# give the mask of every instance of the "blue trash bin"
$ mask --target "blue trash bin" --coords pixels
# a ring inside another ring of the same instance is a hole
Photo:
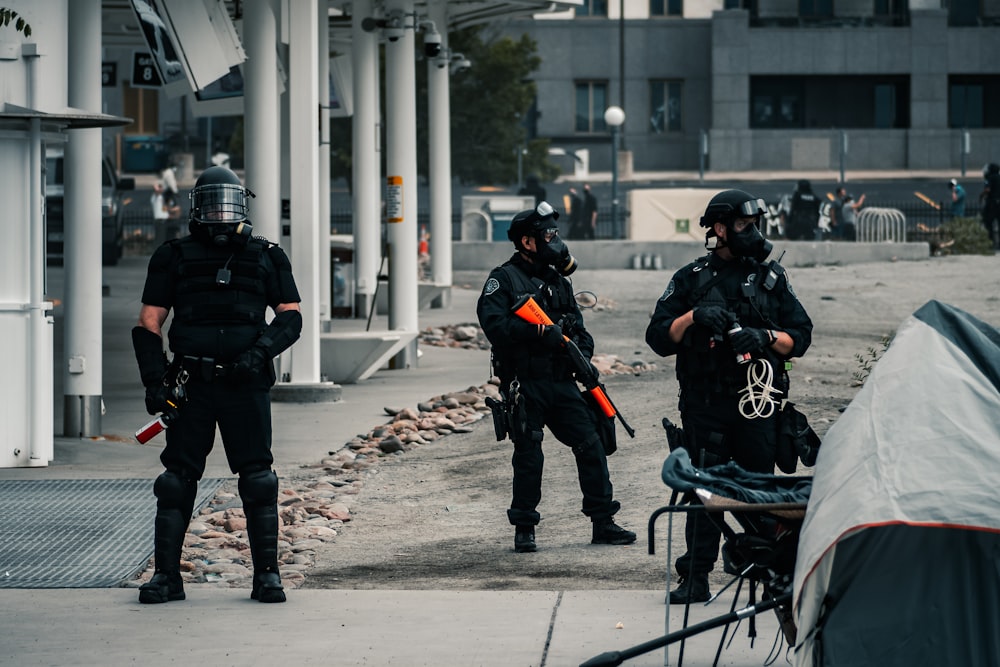
[[[125,137],[123,148],[123,171],[127,173],[155,173],[160,171],[166,166],[167,154],[165,138],[157,136],[135,135],[129,135]]]

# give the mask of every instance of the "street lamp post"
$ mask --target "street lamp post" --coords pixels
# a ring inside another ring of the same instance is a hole
[[[619,222],[618,179],[618,151],[619,129],[625,120],[625,113],[619,106],[609,106],[604,113],[604,120],[611,130],[612,140],[612,222],[613,238],[622,238],[622,232]]]

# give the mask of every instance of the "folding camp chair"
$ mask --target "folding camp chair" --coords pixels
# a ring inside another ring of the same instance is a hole
[[[661,515],[702,510],[723,534],[722,554],[724,570],[734,578],[708,602],[714,601],[733,584],[737,584],[729,612],[688,627],[689,605],[685,605],[683,628],[652,640],[620,651],[606,652],[583,663],[580,667],[607,667],[621,664],[626,660],[680,641],[678,667],[683,665],[684,641],[689,637],[724,626],[713,664],[718,664],[731,624],[747,619],[751,640],[756,634],[754,615],[775,609],[784,641],[794,647],[796,630],[792,610],[792,586],[798,538],[804,518],[811,479],[746,473],[732,463],[703,471],[696,470],[690,483],[682,481],[675,486],[669,505],[659,508],[651,514],[648,525],[649,554],[655,554],[655,522]],[[774,502],[751,502],[728,497],[722,493],[768,499],[768,493],[759,489],[771,483],[785,488],[774,497],[794,499]],[[749,605],[736,609],[743,584],[748,584]],[[728,474],[736,471],[736,479],[754,481],[755,489],[742,489]],[[725,516],[728,512],[741,532],[729,525]],[[670,456],[681,456],[686,463],[688,455],[681,449]],[[669,542],[667,591],[670,587]],[[758,587],[762,589],[761,600],[755,599]],[[683,492],[683,498],[678,505],[678,496]]]

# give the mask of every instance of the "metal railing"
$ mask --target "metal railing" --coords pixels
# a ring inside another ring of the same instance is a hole
[[[951,218],[950,203],[938,202],[936,206],[920,201],[887,201],[883,202],[871,202],[859,211],[859,226],[858,241],[870,240],[860,232],[861,219],[872,209],[895,209],[902,215],[906,233],[893,232],[892,240],[924,241],[933,242],[941,240],[941,226]],[[124,213],[125,255],[149,255],[162,240],[158,240],[157,229],[147,206],[128,206]],[[611,206],[599,207],[595,236],[597,240],[608,240],[613,238],[614,229]],[[353,216],[351,210],[332,210],[330,222],[331,233],[349,235],[353,233]],[[452,240],[461,240],[461,210],[453,209],[451,229]],[[430,227],[429,210],[418,211],[417,229]],[[966,217],[978,218],[980,214],[978,206],[971,205],[966,208]],[[626,209],[618,211],[622,218],[621,229],[627,229],[630,212]],[[184,234],[187,230],[186,218],[179,221],[180,233]],[[564,232],[569,230],[568,221],[561,221]]]

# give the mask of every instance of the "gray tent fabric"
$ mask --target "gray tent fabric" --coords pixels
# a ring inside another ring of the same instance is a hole
[[[842,416],[825,435],[814,472],[813,487],[799,542],[794,584],[798,637],[793,657],[797,667],[828,665],[1000,665],[1000,405],[1000,331],[951,306],[932,300],[903,322],[893,342]]]

